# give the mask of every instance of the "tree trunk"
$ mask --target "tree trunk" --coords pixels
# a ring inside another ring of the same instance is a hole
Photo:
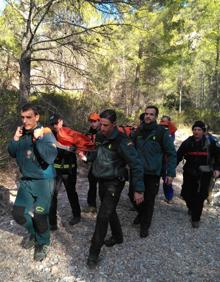
[[[140,61],[139,61],[136,66],[135,76],[134,83],[134,87],[133,96],[131,100],[132,100],[132,105],[136,104],[135,105],[137,108],[138,106],[138,109],[142,107],[142,105],[140,105],[140,82],[141,70],[141,66]],[[138,58],[141,60],[143,56],[143,43],[142,39],[139,43]],[[131,108],[131,113],[133,112],[133,108]]]
[[[216,41],[216,64],[215,69],[216,85],[216,98],[218,102],[219,96],[219,61],[220,45],[220,37],[218,37]]]
[[[30,94],[30,81],[31,63],[31,52],[29,48],[28,50],[26,50],[22,53],[19,61],[20,69],[20,94],[21,102],[27,102]]]

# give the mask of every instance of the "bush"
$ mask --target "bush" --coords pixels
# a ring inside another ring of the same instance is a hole
[[[12,91],[4,89],[0,89],[0,165],[4,165],[8,157],[7,150],[7,146],[8,142],[11,138],[14,132],[16,127],[20,124],[20,117],[18,120],[18,109],[19,93],[15,91]]]
[[[203,121],[209,126],[210,130],[214,131],[216,133],[220,132],[220,113],[218,112],[212,111],[209,109],[199,109],[189,108],[185,111],[180,114],[177,112],[170,112],[166,109],[162,109],[162,113],[170,115],[172,119],[176,122],[177,126],[184,124],[191,127],[193,123],[197,120],[201,120]]]

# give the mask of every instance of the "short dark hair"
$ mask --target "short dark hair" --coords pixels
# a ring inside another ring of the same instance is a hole
[[[159,111],[158,107],[153,105],[148,105],[150,106],[147,106],[145,110],[150,109],[154,109],[156,113],[156,117],[158,117],[159,113]]]
[[[171,117],[167,115],[163,115],[161,118],[161,120],[164,119],[168,119],[166,120],[171,121]]]
[[[106,109],[108,110],[104,110],[100,115],[100,118],[104,118],[109,120],[113,123],[116,122],[117,118],[116,112],[115,111],[111,109]]]
[[[63,120],[61,116],[59,114],[56,113],[52,114],[49,118],[49,123],[50,125],[54,125],[58,123],[59,120]]]
[[[33,111],[35,115],[39,115],[40,113],[39,107],[30,103],[27,103],[23,105],[21,109],[21,112],[25,112],[29,110],[33,110]]]
[[[139,115],[139,119],[142,123],[144,121],[145,113],[143,113]]]

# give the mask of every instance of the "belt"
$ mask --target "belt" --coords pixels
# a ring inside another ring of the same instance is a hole
[[[61,169],[66,169],[75,167],[75,164],[54,164],[54,168]]]
[[[21,177],[21,180],[29,180],[27,181],[36,180],[41,180],[39,179],[28,177]]]

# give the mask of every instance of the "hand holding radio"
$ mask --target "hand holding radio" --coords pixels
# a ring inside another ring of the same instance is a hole
[[[20,127],[17,127],[14,137],[14,141],[19,141],[20,138],[23,134],[23,126],[18,126]]]

